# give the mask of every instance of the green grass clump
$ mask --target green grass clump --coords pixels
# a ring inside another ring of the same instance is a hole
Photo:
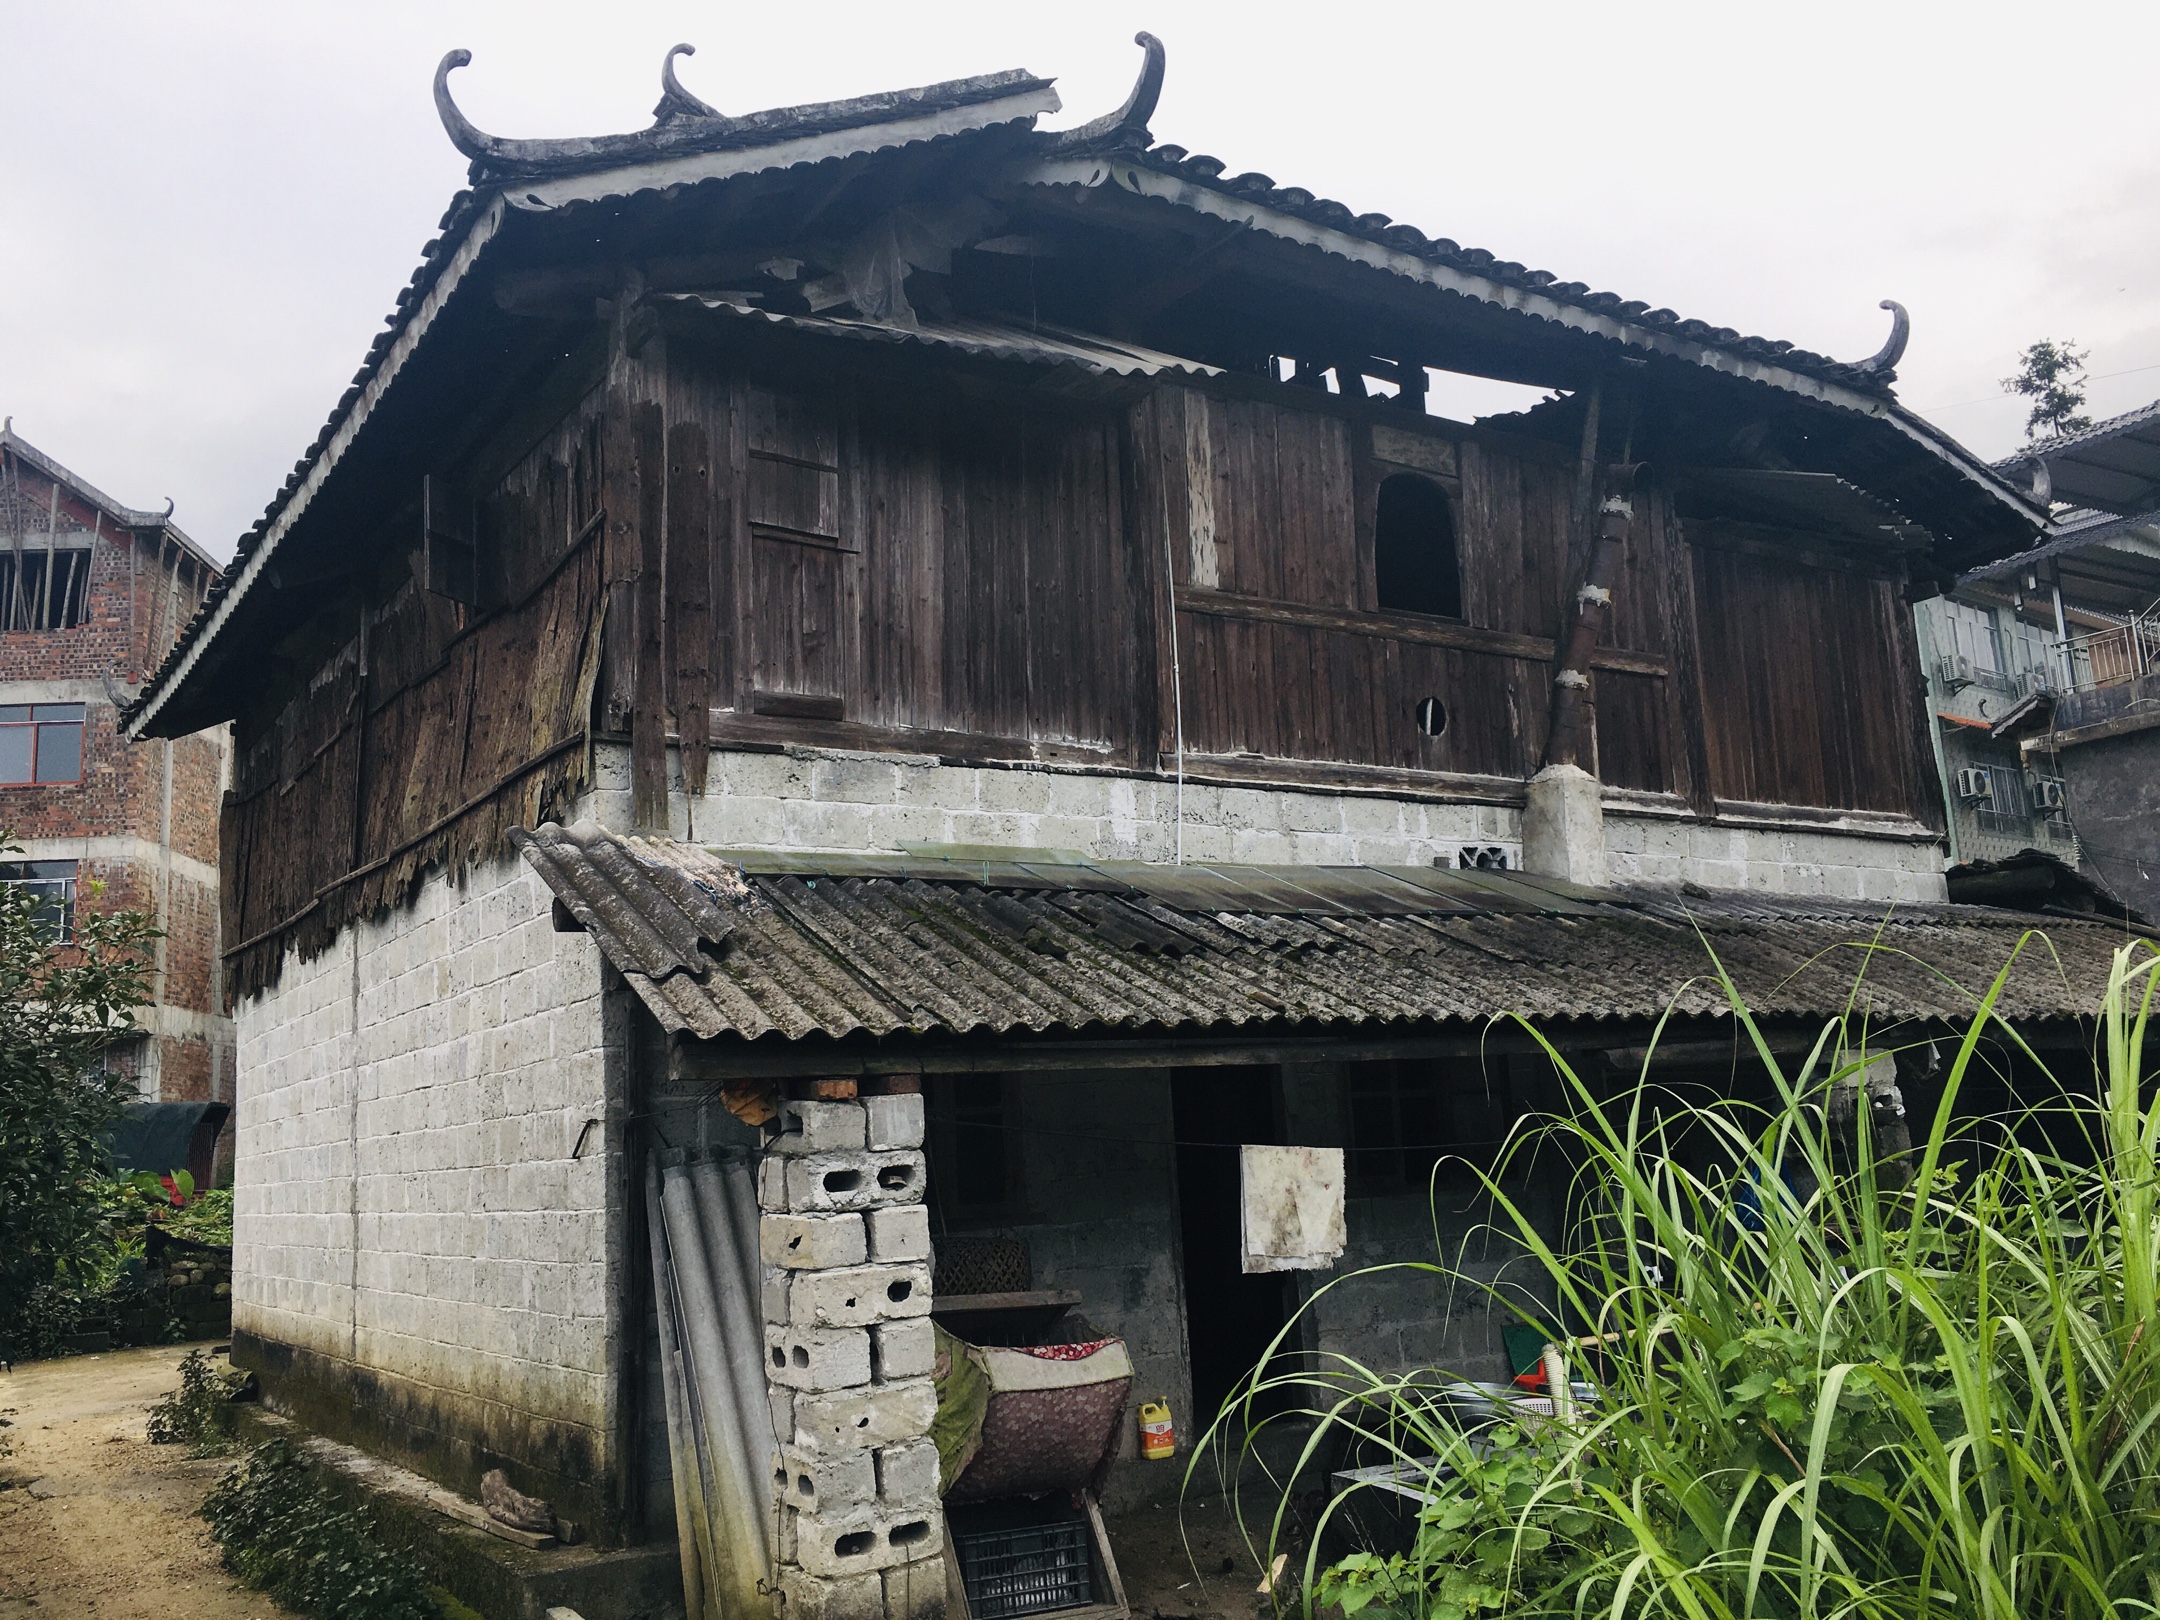
[[[346,1506],[314,1479],[290,1443],[276,1438],[256,1447],[211,1490],[201,1511],[221,1549],[224,1563],[235,1575],[288,1607],[321,1620],[442,1620],[442,1613],[409,1555],[383,1545],[367,1516]]]
[[[1995,1010],[2009,966],[1983,997],[1945,1073],[1941,1104],[1909,1151],[1882,1158],[1868,1126],[1829,1124],[1834,1088],[1859,1082],[1870,1043],[1858,1017],[1833,1023],[1797,1069],[1782,1067],[1726,977],[1736,1023],[1776,1089],[1768,1106],[1725,1099],[1663,1112],[1646,1078],[1618,1097],[1599,1096],[1546,1044],[1570,1097],[1568,1113],[1529,1129],[1480,1180],[1495,1219],[1579,1332],[1610,1336],[1596,1352],[1568,1345],[1569,1372],[1599,1390],[1585,1409],[1465,1433],[1432,1371],[1387,1375],[1339,1355],[1252,1375],[1219,1433],[1302,1425],[1302,1469],[1348,1451],[1422,1470],[1426,1499],[1410,1550],[1304,1561],[1306,1604],[1420,1620],[1669,1615],[1681,1620],[2121,1620],[2160,1613],[2160,1115],[2143,1049],[2160,957],[2140,944],[2117,954],[2091,1066],[2048,1083],[2010,1118],[1968,1119],[1958,1099],[1985,1041],[2047,1069]],[[1573,1167],[1575,1220],[1557,1241],[1506,1190],[1533,1150]],[[1435,1291],[1478,1292],[1516,1316],[1523,1296],[1433,1264]],[[1287,1493],[1267,1551],[1291,1518]]]

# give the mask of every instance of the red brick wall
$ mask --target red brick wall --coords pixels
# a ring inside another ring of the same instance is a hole
[[[23,840],[135,839],[154,849],[161,844],[166,816],[166,743],[129,744],[118,732],[118,706],[161,658],[196,609],[211,576],[170,541],[117,529],[63,485],[57,528],[61,538],[96,533],[84,623],[61,631],[0,633],[0,703],[85,702],[84,766],[80,783],[0,787],[0,828]],[[167,886],[161,859],[129,860],[84,853],[78,907],[105,910],[134,908],[165,915],[157,999],[162,1008],[215,1018],[206,1037],[199,1027],[155,1037],[161,1096],[167,1100],[232,1099],[234,1080],[233,1032],[221,1006],[217,891],[176,872]],[[176,855],[215,870],[225,737],[214,731],[171,743],[170,847]],[[34,468],[20,467],[20,492],[1,490],[0,531],[26,530],[25,551],[40,549],[52,488]],[[44,692],[7,683],[76,683],[73,690]],[[152,1054],[143,1052],[126,1062],[139,1072]],[[64,857],[64,847],[38,853]]]

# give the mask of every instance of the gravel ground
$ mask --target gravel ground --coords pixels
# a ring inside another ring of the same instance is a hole
[[[15,1426],[0,1432],[14,1448],[0,1463],[0,1620],[140,1619],[146,1613],[173,1613],[195,1620],[272,1620],[289,1612],[225,1574],[196,1508],[227,1464],[220,1460],[189,1460],[179,1446],[149,1446],[144,1434],[148,1407],[178,1384],[175,1368],[189,1347],[184,1344],[18,1364],[12,1373],[0,1372],[0,1410]]]

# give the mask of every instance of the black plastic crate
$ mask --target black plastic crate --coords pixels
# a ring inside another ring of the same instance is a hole
[[[1083,1520],[1000,1529],[953,1532],[972,1620],[1002,1620],[1088,1605],[1093,1601],[1089,1524]]]

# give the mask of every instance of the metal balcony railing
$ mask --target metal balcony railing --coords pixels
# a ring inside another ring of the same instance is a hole
[[[2160,670],[2160,608],[2155,608],[2120,625],[2063,640],[2059,645],[2070,690],[2083,691],[2123,683]]]

